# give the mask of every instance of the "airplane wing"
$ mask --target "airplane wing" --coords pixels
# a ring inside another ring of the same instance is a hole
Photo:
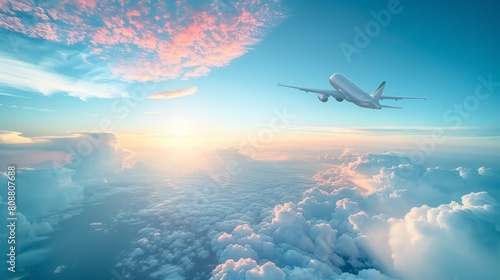
[[[402,109],[402,107],[393,106],[378,104],[383,108],[389,108],[398,109]]]
[[[343,93],[339,91],[333,90],[326,90],[309,88],[305,88],[287,85],[279,84],[278,82],[278,86],[292,88],[307,92],[310,92],[322,94],[336,98],[340,98],[344,99],[345,97]]]
[[[422,99],[426,100],[428,98],[426,97],[420,97],[404,96],[381,96],[380,98],[381,100],[386,99],[400,100],[405,99]]]

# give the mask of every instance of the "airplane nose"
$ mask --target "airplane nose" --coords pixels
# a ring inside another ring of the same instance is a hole
[[[343,75],[339,73],[335,73],[331,75],[329,79],[330,81],[334,81],[338,82],[341,78],[342,75],[343,77]]]
[[[334,74],[330,76],[329,81],[329,82],[333,87],[337,88],[337,86],[336,82],[338,79],[337,80],[338,76],[338,73],[334,73]]]

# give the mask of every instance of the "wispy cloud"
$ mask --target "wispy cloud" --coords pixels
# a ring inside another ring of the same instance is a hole
[[[9,105],[1,104],[0,105],[0,106],[4,106],[17,109],[33,110],[37,111],[46,112],[54,112],[55,110],[44,108],[38,108],[26,106]]]
[[[18,60],[10,57],[4,54],[0,53],[0,65],[8,65],[9,67],[4,67],[0,68],[0,83],[12,87],[24,90],[35,91],[47,96],[59,92],[64,92],[71,96],[85,100],[89,98],[111,98],[128,96],[128,94],[125,90],[125,83],[115,82],[111,82],[98,76],[88,77],[77,79],[66,76],[50,70],[41,66]]]
[[[23,98],[25,97],[13,94],[2,92],[0,92],[1,97],[2,96],[6,96],[19,98]]]
[[[186,96],[195,94],[197,91],[197,87],[189,87],[191,88],[184,89],[167,91],[163,92],[156,93],[149,96],[148,95],[148,99],[168,99],[173,98]]]
[[[36,3],[32,2],[20,3],[16,1],[7,0],[0,2],[0,27],[32,37],[68,44],[82,43],[89,46],[91,53],[103,60],[107,60],[114,73],[126,79],[140,81],[147,81],[180,78],[184,79],[206,75],[215,67],[225,66],[232,60],[245,54],[251,46],[257,44],[268,30],[278,24],[284,17],[283,8],[280,0],[272,1],[257,0],[237,1],[204,1],[196,6],[190,1],[135,1],[125,4],[121,1],[112,6],[108,2],[84,1],[52,1]]]
[[[308,127],[290,126],[289,129],[304,134],[314,134],[323,135],[327,134],[360,135],[385,136],[392,136],[396,135],[407,136],[424,136],[431,135],[434,133],[441,133],[447,136],[466,136],[475,137],[498,136],[500,127],[488,127],[464,126],[460,127],[440,126],[417,126],[413,125],[411,126],[395,126],[387,127],[387,126],[371,127]]]
[[[142,113],[149,115],[155,115],[164,114],[167,112],[165,111],[147,111]]]

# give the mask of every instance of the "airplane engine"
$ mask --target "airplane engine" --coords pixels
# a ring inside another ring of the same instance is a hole
[[[319,93],[318,96],[317,94],[319,100],[322,102],[327,102],[328,100],[328,96],[324,94]]]
[[[335,97],[336,101],[341,102],[345,99],[341,98],[336,98]]]

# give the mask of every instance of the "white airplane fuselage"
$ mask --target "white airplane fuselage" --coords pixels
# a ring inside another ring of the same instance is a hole
[[[411,99],[426,99],[426,97],[402,96],[394,96],[382,95],[386,84],[383,80],[380,85],[376,88],[372,94],[370,94],[364,90],[344,75],[340,73],[335,73],[329,77],[329,84],[336,89],[334,90],[327,90],[294,86],[290,85],[286,85],[278,83],[278,86],[280,86],[297,89],[303,91],[316,93],[318,98],[322,102],[327,102],[330,97],[334,98],[336,101],[341,102],[345,100],[361,107],[373,109],[392,108],[401,109],[401,107],[391,106],[379,103],[380,100],[390,99],[394,100]]]
[[[361,88],[356,84],[344,75],[340,73],[334,73],[329,79],[330,84],[337,90],[342,92],[344,95],[346,100],[355,104],[361,107],[376,109],[380,109],[381,107],[379,104],[378,100],[376,100],[367,92]]]

